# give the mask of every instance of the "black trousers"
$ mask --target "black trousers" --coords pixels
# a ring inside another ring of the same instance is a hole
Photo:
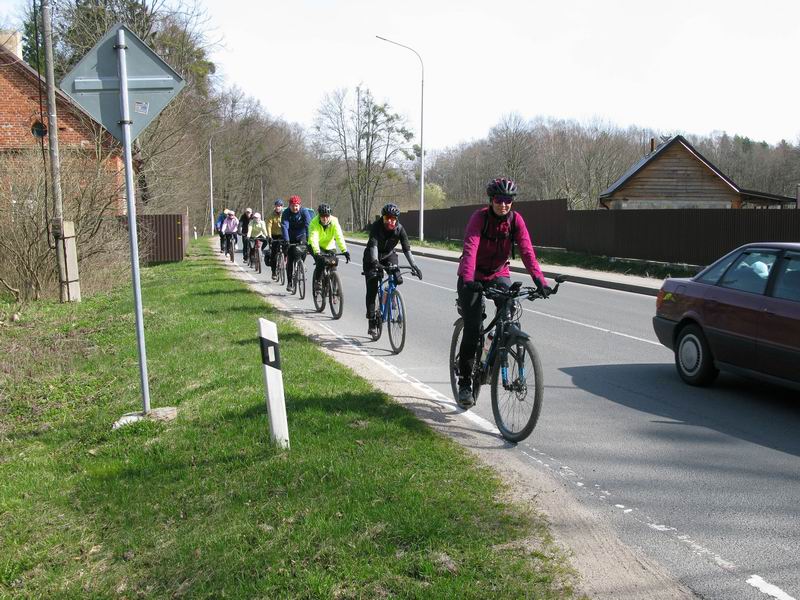
[[[282,242],[282,237],[278,236],[279,237],[272,237],[268,248],[270,255],[270,260],[269,264],[271,269],[271,274],[274,276],[276,272],[278,255],[279,254],[278,249]]]
[[[365,249],[364,255],[362,261],[366,283],[366,294],[365,298],[366,308],[366,315],[369,320],[375,317],[375,307],[378,290],[382,273],[381,266],[398,265],[398,257],[396,253],[392,252],[378,262],[372,261],[369,251]]]
[[[467,376],[472,370],[479,342],[483,321],[481,306],[482,292],[475,292],[465,287],[463,280],[460,276],[457,282],[457,293],[464,323],[463,335],[459,352],[459,373],[463,376]],[[511,286],[511,278],[503,277],[498,277],[490,283],[484,282],[484,286],[488,285],[497,286]]]
[[[304,262],[306,253],[306,247],[304,243],[303,245],[290,246],[288,251],[287,274],[287,284],[291,284],[293,279],[293,273],[296,261]]]

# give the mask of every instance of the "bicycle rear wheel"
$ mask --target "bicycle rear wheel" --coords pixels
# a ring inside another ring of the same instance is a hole
[[[450,347],[449,364],[451,389],[454,400],[458,400],[458,380],[460,375],[458,366],[460,353],[460,347],[463,334],[463,318],[459,318],[455,323]],[[479,378],[472,376],[472,386],[473,400],[477,402],[480,392],[481,384]]]
[[[343,292],[340,279],[336,272],[331,272],[329,279],[329,304],[331,313],[334,320],[337,320],[341,318],[343,311],[343,305],[344,301]]]
[[[389,299],[389,305],[387,329],[389,337],[390,344],[395,354],[399,354],[402,350],[404,346],[406,335],[406,317],[403,298],[399,291],[395,290],[391,295]]]
[[[325,308],[326,305],[327,289],[329,285],[327,274],[322,274],[319,289],[315,289],[312,285],[312,297],[316,312],[322,312]]]
[[[294,280],[295,288],[298,292],[301,300],[305,298],[306,292],[306,286],[305,271],[303,263],[298,259],[296,262],[296,267]]]
[[[537,352],[530,340],[521,340],[500,349],[499,355],[493,365],[491,381],[491,403],[496,424],[502,436],[508,441],[519,442],[528,437],[533,430],[539,418],[543,397],[543,376],[541,362]],[[503,384],[502,370],[504,363],[507,368],[507,385]]]

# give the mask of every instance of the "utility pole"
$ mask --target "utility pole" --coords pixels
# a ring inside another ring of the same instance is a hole
[[[260,188],[261,206],[261,210],[262,218],[266,217],[265,216],[264,196],[263,183],[263,175],[260,179]]]
[[[47,90],[48,132],[48,140],[51,174],[51,184],[54,203],[54,211],[51,226],[56,243],[56,253],[59,277],[60,302],[81,301],[74,235],[74,223],[64,221],[62,191],[61,187],[57,113],[56,104],[50,0],[41,0],[41,15],[44,37],[46,90]]]

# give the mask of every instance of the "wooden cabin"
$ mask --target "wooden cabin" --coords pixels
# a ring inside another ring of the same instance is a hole
[[[744,189],[740,187],[705,158],[682,135],[677,135],[658,146],[636,163],[598,197],[600,207],[611,209],[738,208],[761,208],[794,207],[797,202],[794,198]]]

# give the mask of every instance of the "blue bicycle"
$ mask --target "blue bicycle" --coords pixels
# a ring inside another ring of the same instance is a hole
[[[381,280],[379,284],[375,313],[377,321],[377,333],[371,337],[376,342],[381,336],[384,322],[386,323],[391,347],[394,354],[400,353],[405,345],[407,318],[404,302],[402,296],[397,288],[397,275],[404,271],[412,272],[411,267],[401,267],[392,265],[386,266],[381,265],[381,270],[386,272],[386,277]]]

